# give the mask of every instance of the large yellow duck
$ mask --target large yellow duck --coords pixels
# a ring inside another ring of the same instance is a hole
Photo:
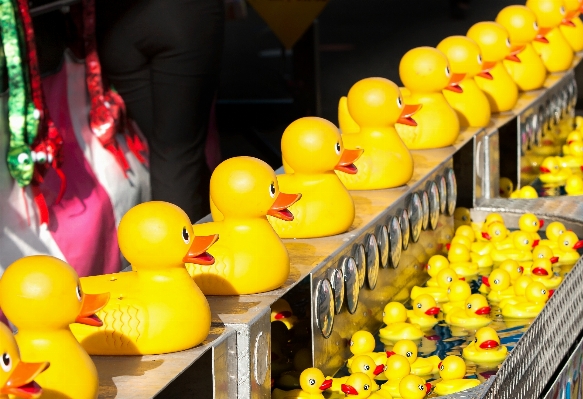
[[[68,327],[73,323],[82,323],[97,327],[103,324],[95,314],[108,302],[109,294],[87,294],[83,292],[77,274],[73,268],[59,259],[43,255],[25,257],[16,261],[7,268],[0,280],[0,306],[9,320],[19,329],[15,336],[22,360],[29,362],[50,362],[50,368],[34,378],[44,389],[43,398],[53,399],[72,398],[97,398],[99,383],[95,366],[88,354],[77,341]]]
[[[559,26],[562,24],[570,24],[566,18],[567,16],[563,0],[527,0],[526,5],[529,8],[535,13],[539,27],[549,29],[545,36],[549,43],[533,42],[533,46],[540,56],[548,71],[552,73],[565,71],[571,68],[573,60],[573,50],[561,32]]]
[[[279,288],[287,279],[290,268],[288,251],[268,221],[266,215],[273,216],[290,222],[295,216],[287,209],[301,198],[301,194],[287,194],[280,192],[276,175],[269,165],[258,159],[250,157],[235,157],[222,162],[213,172],[210,182],[211,209],[214,222],[193,225],[194,234],[198,236],[220,235],[221,240],[208,251],[216,259],[212,267],[190,263],[186,264],[188,272],[205,295],[235,295],[259,293]]]
[[[439,50],[429,47],[419,47],[408,51],[400,61],[399,70],[400,78],[407,90],[404,101],[408,104],[422,104],[422,108],[415,115],[417,126],[396,125],[397,131],[409,149],[426,149],[439,148],[451,145],[456,141],[459,134],[459,121],[456,113],[442,93],[443,89],[461,93],[462,89],[459,85],[464,76],[452,73],[446,56]]]
[[[439,314],[440,309],[437,305],[437,303],[431,294],[421,294],[412,301],[413,310],[407,310],[408,322],[418,325],[422,331],[431,329],[437,322],[436,315]]]
[[[530,234],[533,240],[541,240],[540,236],[538,232],[544,225],[544,220],[540,219],[535,215],[531,213],[527,213],[520,216],[518,226],[521,231],[525,232]]]
[[[547,288],[552,289],[556,289],[564,279],[560,276],[555,275],[552,268],[552,264],[550,260],[545,258],[537,258],[533,260],[531,272],[531,276],[530,276],[533,281],[538,281],[542,283]]]
[[[441,51],[447,56],[451,69],[454,74],[465,74],[464,78],[459,84],[463,91],[462,93],[455,93],[448,90],[443,90],[443,94],[450,105],[456,111],[461,127],[484,127],[488,125],[490,121],[491,115],[490,105],[486,96],[478,86],[475,80],[484,79],[492,80],[492,76],[488,71],[495,65],[490,63],[483,63],[478,45],[472,40],[464,36],[452,36],[443,40],[438,44],[437,49]]]
[[[447,324],[458,327],[462,327],[470,329],[478,328],[486,326],[492,321],[489,317],[491,309],[488,304],[487,300],[482,294],[472,294],[466,301],[465,308],[456,308],[446,314],[445,320]]]
[[[359,330],[352,335],[349,345],[349,348],[353,356],[347,360],[347,366],[349,371],[351,371],[352,363],[355,357],[359,355],[368,355],[374,360],[376,365],[385,365],[388,356],[386,352],[374,352],[375,346],[375,338],[369,331]]]
[[[425,380],[418,376],[414,375],[409,375],[402,379],[399,385],[399,389],[402,399],[423,399],[431,391],[432,387],[430,383],[425,382]]]
[[[509,273],[502,269],[499,268],[492,271],[489,277],[483,276],[482,279],[483,283],[487,285],[491,289],[488,294],[487,298],[490,303],[498,303],[504,299],[513,297],[515,296],[515,292],[511,285],[511,279]]]
[[[407,310],[404,305],[398,302],[390,302],[384,307],[383,314],[383,322],[387,325],[379,330],[379,336],[385,340],[396,341],[404,339],[415,340],[421,339],[424,335],[423,331],[415,324],[407,323]]]
[[[42,394],[42,388],[34,381],[37,376],[49,367],[49,362],[28,363],[21,360],[19,350],[11,330],[4,324],[0,322],[0,353],[2,353],[0,377],[0,399],[7,399],[13,397],[24,399],[38,399]]]
[[[525,6],[519,5],[511,5],[501,10],[496,19],[496,22],[503,26],[508,32],[510,40],[512,46],[524,46],[523,50],[519,53],[520,63],[509,60],[503,60],[503,63],[511,77],[516,83],[521,91],[526,91],[538,89],[542,87],[546,79],[547,71],[540,57],[532,45],[533,40],[544,43],[548,42],[544,35],[548,30],[544,28],[540,29],[537,23],[536,16],[530,9]]]
[[[541,312],[549,298],[553,294],[553,290],[548,289],[540,282],[534,281],[526,287],[525,294],[526,301],[522,302],[505,304],[502,308],[502,316],[509,318],[534,318]]]
[[[384,384],[381,385],[381,391],[389,393],[393,398],[400,398],[401,396],[399,389],[400,380],[410,374],[411,374],[411,366],[406,357],[398,354],[392,354],[387,360],[384,374],[387,380]]]
[[[501,363],[506,357],[508,353],[506,346],[502,345],[496,331],[490,327],[483,327],[478,330],[475,335],[475,339],[464,348],[462,352],[463,358],[470,361],[478,364],[485,363],[489,364],[494,363]]]
[[[443,312],[447,314],[456,308],[464,309],[465,303],[467,299],[471,296],[471,289],[469,285],[466,281],[459,280],[451,283],[451,284],[447,290],[449,302],[443,304],[442,308]]]
[[[411,374],[422,376],[437,373],[438,369],[438,365],[441,360],[438,356],[434,355],[427,358],[419,357],[418,354],[418,348],[414,341],[408,340],[400,340],[393,346],[392,351],[388,352],[390,358],[393,354],[397,354],[403,356],[409,361],[411,369]]]
[[[553,250],[554,255],[559,257],[557,265],[570,265],[574,264],[579,260],[580,256],[577,250],[583,247],[583,240],[579,240],[576,234],[571,231],[567,231],[559,236],[557,242],[557,248]]]
[[[417,125],[413,117],[420,107],[419,105],[405,105],[400,91],[397,85],[387,79],[375,77],[363,79],[352,86],[347,97],[342,97],[339,104],[339,122],[344,144],[349,148],[357,148],[366,149],[365,153],[354,163],[358,170],[357,174],[337,173],[340,179],[349,190],[367,190],[392,188],[404,185],[410,180],[413,174],[413,159],[407,147],[395,129],[395,124]]]
[[[351,369],[353,373],[361,372],[367,375],[371,380],[371,391],[376,391],[380,389],[379,385],[375,381],[375,377],[379,375],[385,371],[385,366],[382,364],[376,365],[373,359],[367,355],[359,355],[354,357]],[[330,392],[341,392],[341,385],[346,383],[348,376],[336,378],[327,377],[332,380],[332,384],[330,388]]]
[[[424,287],[414,286],[411,291],[410,298],[415,300],[422,295],[429,295],[438,303],[443,303],[448,301],[447,289],[453,282],[458,280],[459,278],[458,274],[451,268],[447,268],[440,271],[436,277],[436,281],[438,282],[438,287]]]
[[[294,219],[290,221],[267,215],[268,220],[280,238],[313,238],[340,234],[346,232],[352,224],[355,216],[354,201],[334,171],[353,175],[359,172],[353,163],[361,156],[363,150],[349,150],[344,148],[341,135],[335,125],[325,119],[314,117],[304,117],[293,122],[287,127],[282,136],[281,143],[282,155],[286,174],[277,176],[279,187],[283,192],[302,192],[302,200],[290,206],[289,211],[294,215]]]
[[[564,0],[566,11],[565,21],[560,26],[560,30],[563,35],[575,53],[579,52],[583,50],[583,24],[579,16],[583,10],[583,0]]]
[[[153,201],[137,205],[128,211],[121,220],[118,230],[118,241],[122,253],[132,266],[134,271],[81,278],[82,289],[88,293],[111,292],[111,301],[97,314],[103,321],[103,326],[97,328],[81,325],[71,325],[71,331],[89,354],[102,355],[132,355],[157,354],[185,350],[200,344],[207,336],[210,330],[211,316],[207,300],[187,272],[184,263],[189,262],[210,266],[215,260],[205,251],[219,238],[217,236],[195,237],[188,216],[178,207],[167,202]]]
[[[505,28],[496,22],[479,22],[471,27],[467,33],[467,36],[478,44],[485,62],[495,63],[495,66],[489,71],[493,78],[492,80],[483,79],[475,81],[481,89],[487,95],[493,113],[509,111],[515,106],[518,98],[518,87],[507,71],[502,62],[505,58],[515,62],[520,62],[520,60],[516,55],[522,48],[511,49],[510,39]]]
[[[289,391],[284,391],[276,388],[272,393],[272,399],[322,399],[326,398],[322,394],[323,391],[329,389],[332,385],[332,379],[326,379],[321,371],[316,368],[307,368],[300,375],[299,382],[302,389],[298,389]]]
[[[449,355],[439,363],[439,373],[442,380],[435,384],[434,392],[441,396],[442,395],[447,395],[473,388],[479,385],[480,383],[478,379],[468,379],[464,378],[466,374],[466,365],[463,359],[458,356]]]

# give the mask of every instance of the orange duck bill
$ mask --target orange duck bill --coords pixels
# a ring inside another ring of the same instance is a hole
[[[546,35],[553,29],[547,28],[539,28],[539,29],[536,36],[534,40],[535,41],[547,44],[549,43],[548,38],[547,40]]]
[[[576,11],[572,11],[568,12],[564,19],[561,21],[561,25],[570,27],[574,27],[576,26],[574,22],[572,20],[578,16],[579,12],[578,10],[574,10]]]
[[[102,320],[98,317],[95,313],[102,309],[108,302],[110,297],[110,293],[94,294],[89,294],[85,293],[83,296],[82,306],[80,314],[76,317],[76,323],[84,324],[97,327],[101,327],[103,324]]]
[[[6,395],[13,395],[19,398],[26,399],[35,399],[40,397],[42,393],[42,389],[34,380],[38,375],[49,367],[49,362],[33,363],[27,363],[19,360],[4,386],[0,389],[0,393]]]
[[[451,77],[448,86],[445,87],[446,90],[449,90],[458,93],[463,93],[463,90],[459,84],[465,77],[465,74],[458,74],[454,73]]]
[[[267,214],[274,217],[287,221],[293,221],[294,217],[292,213],[287,209],[301,198],[301,194],[286,194],[280,192],[278,196],[272,206],[268,211]]]
[[[182,260],[185,263],[190,263],[204,265],[210,265],[214,264],[215,260],[213,256],[206,251],[219,239],[219,234],[214,235],[206,236],[195,236],[191,245],[187,253]]]
[[[411,117],[416,113],[422,108],[422,104],[410,105],[406,104],[403,109],[403,110],[396,123],[415,127],[418,123]]]
[[[362,149],[355,149],[353,150],[345,149],[342,154],[339,163],[335,166],[335,170],[337,170],[349,174],[357,174],[358,170],[354,163],[363,153],[365,151]]]
[[[525,46],[525,45],[512,46],[510,54],[505,57],[506,60],[512,61],[520,63],[521,61],[519,57],[518,58],[518,54],[524,50]]]
[[[493,80],[493,77],[490,72],[495,66],[497,64],[494,62],[484,62],[482,68],[482,70],[476,75],[489,80]]]

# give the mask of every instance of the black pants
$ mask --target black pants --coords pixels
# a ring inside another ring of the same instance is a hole
[[[204,151],[211,106],[217,87],[219,66],[224,34],[224,0],[97,0],[97,24],[100,56],[104,72],[126,103],[129,116],[135,120],[147,138],[150,148],[150,164],[152,199],[172,202],[184,209],[193,222],[209,213],[208,199],[209,171],[206,165]]]

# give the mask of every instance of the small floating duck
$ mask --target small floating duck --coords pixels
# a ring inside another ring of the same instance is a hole
[[[513,192],[510,196],[511,199],[531,199],[538,198],[538,194],[535,188],[527,185],[528,186],[524,186],[517,190]]]
[[[388,357],[386,352],[373,352],[375,347],[375,338],[369,331],[359,330],[352,335],[350,342],[350,350],[353,356],[347,360],[347,366],[349,371],[351,371],[352,362],[356,355],[368,355],[374,360],[376,365],[385,365],[387,357]]]
[[[448,255],[448,259],[450,263],[450,268],[454,270],[460,276],[465,277],[469,277],[474,276],[478,274],[478,264],[471,261],[470,250],[466,246],[459,244],[452,244],[449,249]]]
[[[424,379],[418,376],[414,375],[409,375],[402,379],[399,385],[399,389],[402,399],[422,399],[431,391],[432,387],[430,383],[426,383]]]
[[[293,315],[293,312],[288,302],[284,299],[280,298],[271,305],[271,322],[278,321],[284,323],[288,329],[292,329],[294,325],[297,321],[297,317]]]
[[[567,230],[563,223],[555,221],[550,223],[547,227],[545,231],[547,239],[539,241],[539,246],[544,245],[549,247],[554,250],[558,247],[558,239],[561,235],[567,231]]]
[[[489,317],[491,309],[488,305],[487,299],[482,294],[472,294],[466,301],[464,309],[456,308],[446,314],[445,320],[447,324],[458,327],[462,327],[470,329],[478,328],[486,326],[492,321]]]
[[[437,322],[436,315],[441,311],[432,295],[426,294],[421,294],[412,301],[413,310],[407,310],[408,322],[418,325],[422,331],[431,329]]]
[[[570,265],[574,264],[579,260],[580,256],[577,250],[583,247],[583,240],[579,240],[576,234],[571,231],[567,231],[559,236],[557,242],[557,248],[553,250],[554,255],[559,257],[557,265]]]
[[[482,79],[476,81],[479,87],[487,96],[493,113],[509,111],[515,106],[518,99],[518,87],[507,71],[502,62],[505,59],[515,62],[521,62],[517,55],[524,47],[512,48],[507,30],[501,25],[495,22],[479,22],[471,27],[467,33],[468,37],[476,42],[480,48],[484,62],[493,63],[495,66],[489,71],[493,78],[492,80]]]
[[[449,268],[449,263],[448,259],[441,255],[433,255],[429,260],[426,267],[427,271],[431,278],[427,281],[426,285],[430,287],[435,287],[439,286],[438,282],[436,277],[439,272],[444,269]]]
[[[397,354],[403,356],[409,361],[411,368],[411,374],[421,376],[433,374],[438,372],[438,365],[441,360],[438,356],[434,355],[427,358],[418,357],[418,347],[412,340],[402,340],[395,343],[392,349],[392,352],[388,352],[390,358],[393,354]]]
[[[410,104],[422,104],[422,109],[415,114],[416,126],[397,125],[396,129],[407,147],[411,149],[429,149],[445,147],[454,144],[459,134],[459,122],[457,114],[447,101],[441,91],[450,90],[461,94],[462,90],[459,84],[465,76],[452,73],[446,56],[439,50],[429,47],[418,47],[409,51],[402,57],[399,67],[399,74],[402,82],[409,92],[410,96],[405,96],[405,103]]]
[[[505,177],[501,177],[499,181],[499,189],[500,197],[505,198],[510,198],[514,190],[514,186],[512,181],[509,179]]]
[[[441,396],[442,395],[448,395],[479,386],[480,382],[478,379],[465,379],[466,371],[466,366],[464,360],[458,356],[449,355],[439,363],[439,373],[442,380],[435,385],[434,392]]]
[[[350,375],[347,379],[346,383],[341,385],[341,390],[345,395],[346,398],[361,399],[393,399],[388,393],[389,392],[383,393],[373,391],[373,380],[367,375],[361,372],[357,372]]]
[[[539,241],[537,240],[532,240],[529,234],[521,231],[515,231],[511,236],[513,247],[504,249],[499,249],[495,248],[492,252],[491,256],[494,261],[499,263],[507,259],[513,259],[520,263],[532,260],[532,253],[531,251],[534,246],[538,245]]]
[[[301,373],[299,380],[301,389],[299,389],[288,391],[284,391],[276,388],[272,391],[272,399],[326,399],[321,393],[332,386],[332,379],[326,379],[321,371],[316,368],[308,368]]]
[[[487,297],[488,301],[492,303],[498,303],[504,299],[513,297],[515,296],[515,292],[511,285],[511,279],[509,274],[504,270],[500,268],[493,270],[489,277],[483,276],[482,279],[483,283],[487,285],[491,289]]]
[[[534,281],[528,285],[525,291],[526,302],[509,303],[502,307],[502,316],[509,318],[534,318],[539,314],[554,291],[546,288],[542,282]]]
[[[470,214],[469,209],[463,207],[459,207],[455,209],[454,214],[454,228],[457,230],[459,227],[464,226],[471,226],[472,222]]]
[[[489,224],[489,225],[485,232],[482,232],[482,237],[487,241],[483,243],[475,243],[472,247],[472,251],[478,253],[491,254],[495,250],[507,249],[513,247],[513,242],[509,235],[510,233],[503,223],[499,222],[494,222]]]
[[[455,236],[462,236],[468,238],[472,243],[476,241],[476,237],[473,229],[468,225],[464,225],[458,227],[455,232]]]
[[[466,300],[471,296],[471,288],[467,282],[460,280],[456,280],[458,281],[453,281],[447,290],[449,302],[443,304],[442,311],[447,314],[453,310],[453,309],[458,308],[464,309]]]
[[[411,178],[413,174],[413,159],[407,147],[395,129],[395,124],[403,124],[416,126],[417,122],[412,118],[422,106],[418,105],[405,105],[400,91],[397,85],[385,78],[366,78],[353,85],[346,97],[341,98],[339,106],[339,114],[340,128],[344,145],[350,148],[365,148],[365,153],[354,163],[358,170],[358,174],[349,174],[339,173],[338,176],[348,190],[367,190],[393,188],[406,184]],[[346,121],[351,121],[348,127]],[[359,128],[354,131],[354,125]]]
[[[267,220],[267,215],[290,221],[295,216],[287,209],[301,198],[301,194],[287,194],[280,192],[276,175],[269,165],[258,159],[250,157],[235,157],[224,161],[214,170],[210,182],[211,209],[214,222],[193,225],[193,233],[198,236],[221,235],[221,240],[208,251],[215,259],[213,266],[186,263],[188,272],[205,295],[237,295],[259,293],[279,288],[286,281],[289,274],[289,255],[284,245]]]
[[[516,260],[508,259],[503,261],[499,264],[498,269],[506,271],[509,275],[511,284],[514,284],[518,278],[522,276],[524,272],[524,267],[520,265]],[[535,249],[536,250],[542,246],[538,245]],[[534,250],[533,252],[533,258],[534,256]]]
[[[407,310],[404,305],[398,302],[390,302],[384,307],[383,314],[383,322],[387,325],[380,329],[379,332],[380,337],[387,340],[394,341],[405,339],[414,340],[420,340],[424,335],[421,329],[417,325],[406,322],[407,318]]]
[[[92,360],[70,331],[69,325],[73,323],[84,323],[98,328],[103,323],[95,314],[109,301],[109,293],[101,294],[87,294],[82,290],[78,276],[74,269],[66,263],[54,257],[43,255],[23,257],[7,267],[0,281],[0,305],[6,316],[17,328],[18,332],[15,336],[22,359],[34,363],[50,362],[50,368],[35,377],[35,381],[43,387],[45,395],[56,398],[96,398],[99,386],[97,371]]]
[[[440,271],[436,277],[438,285],[437,287],[422,287],[414,286],[411,291],[410,295],[411,299],[416,300],[419,296],[424,295],[429,295],[438,303],[443,303],[448,301],[447,290],[451,283],[459,279],[459,277],[453,269],[447,268]]]
[[[0,398],[7,399],[11,397],[26,399],[38,399],[42,394],[42,388],[34,381],[37,376],[49,367],[49,362],[28,363],[21,360],[19,350],[11,330],[4,324],[0,322],[0,350],[2,354],[2,371],[0,371]]]
[[[411,373],[411,366],[406,357],[398,354],[392,354],[387,360],[384,374],[388,381],[381,385],[381,391],[389,393],[393,398],[400,398],[401,396],[399,389],[399,384],[402,379]]]
[[[533,42],[533,46],[540,56],[548,71],[552,73],[565,71],[571,68],[573,60],[573,50],[561,32],[559,26],[563,24],[570,25],[569,21],[566,19],[567,15],[563,1],[547,0],[527,0],[526,5],[529,8],[535,13],[539,27],[548,29],[548,33],[544,34],[549,43]]]
[[[572,155],[570,152],[570,144],[577,142],[581,143],[582,141],[583,143],[583,136],[581,132],[577,130],[572,130],[568,135],[566,141],[562,148],[563,155]]]
[[[455,93],[448,90],[443,90],[443,94],[450,105],[456,111],[461,127],[485,127],[489,124],[491,115],[490,105],[486,96],[479,88],[475,80],[480,79],[492,79],[492,75],[488,71],[495,65],[492,63],[483,63],[478,45],[472,40],[464,36],[451,36],[439,42],[437,49],[443,52],[447,57],[453,73],[466,75],[459,85],[462,89],[462,93]]]
[[[540,240],[541,239],[538,233],[539,229],[541,229],[544,225],[544,220],[539,220],[536,215],[531,213],[527,213],[522,215],[519,219],[518,225],[520,230],[530,234],[533,240]]]
[[[559,276],[555,275],[552,269],[552,264],[550,260],[545,258],[537,258],[533,260],[531,272],[531,279],[534,281],[538,281],[542,283],[547,288],[551,289],[555,289],[559,286],[563,279]]]
[[[375,382],[374,378],[385,371],[385,366],[381,364],[380,365],[376,365],[373,359],[367,355],[359,355],[354,357],[351,369],[352,373],[361,372],[367,375],[371,380],[371,391],[376,391],[380,389],[379,385]],[[345,377],[336,378],[326,377],[333,380],[330,389],[331,392],[341,392],[341,385],[346,383],[349,377],[345,375]]]
[[[576,196],[583,195],[583,180],[580,176],[572,175],[567,178],[565,185],[565,189],[566,193],[570,196]]]
[[[535,90],[543,87],[546,78],[547,72],[544,64],[532,45],[533,41],[544,43],[549,43],[544,35],[549,31],[545,28],[539,28],[534,12],[525,6],[519,5],[511,5],[502,9],[496,18],[496,22],[503,26],[508,31],[510,40],[512,46],[524,46],[524,49],[519,53],[520,63],[504,59],[503,63],[511,77],[516,83],[521,91]]]
[[[508,353],[507,347],[501,344],[497,332],[492,327],[483,327],[478,330],[475,335],[475,339],[462,350],[462,357],[465,359],[478,364],[489,363],[501,363],[506,357]]]

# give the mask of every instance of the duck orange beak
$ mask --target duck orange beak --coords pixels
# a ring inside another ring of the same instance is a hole
[[[510,54],[505,57],[506,60],[512,61],[520,63],[521,61],[518,57],[519,53],[524,50],[525,46],[525,45],[512,46]]]
[[[28,363],[21,361],[19,361],[3,387],[0,389],[0,393],[7,395],[13,395],[19,398],[28,399],[35,399],[40,397],[42,393],[42,389],[34,380],[38,375],[49,367],[49,362],[33,363]]]
[[[548,276],[549,274],[547,270],[543,268],[539,267],[535,268],[530,272],[534,275],[541,276]]]
[[[422,104],[410,105],[406,104],[403,109],[402,113],[396,123],[415,127],[418,123],[411,117],[416,113],[422,108]]]
[[[497,341],[493,340],[487,340],[483,342],[478,346],[482,349],[491,349],[499,347],[500,345]]]
[[[491,310],[491,308],[487,306],[479,309],[475,312],[475,314],[480,315],[486,315],[490,314]]]
[[[285,311],[277,313],[274,317],[277,320],[279,320],[291,317],[292,316],[292,312],[288,311]]]
[[[539,168],[541,173],[551,173],[551,170],[543,166],[540,166]]]
[[[185,263],[190,263],[204,265],[213,265],[215,261],[214,257],[207,252],[206,252],[219,238],[219,234],[207,236],[195,236],[191,245],[187,253],[182,260]]]
[[[493,80],[493,77],[490,72],[495,66],[497,64],[494,62],[484,62],[483,65],[482,70],[476,75],[489,80]]]
[[[539,228],[542,228],[544,225],[544,220],[540,219],[542,220],[539,220]]]
[[[574,18],[578,16],[579,11],[577,10],[573,11],[569,11],[566,15],[565,18],[561,21],[561,25],[565,26],[574,27],[575,27],[575,23],[571,20]]]
[[[332,385],[333,381],[332,379],[328,379],[324,381],[319,388],[322,391],[329,389]]]
[[[534,239],[532,246],[533,248],[539,245],[540,241],[541,240],[536,239],[535,241]]]
[[[274,217],[287,221],[293,221],[294,217],[292,213],[287,209],[301,198],[301,194],[286,194],[280,192],[278,196],[272,206],[268,211],[267,214]]]
[[[482,276],[482,283],[486,285],[487,287],[491,287],[490,286],[489,280],[487,276]]]
[[[358,171],[357,167],[353,164],[362,154],[365,151],[362,149],[355,149],[353,150],[345,149],[342,154],[338,164],[337,164],[334,169],[348,174],[356,174]]]
[[[549,42],[546,36],[552,29],[550,28],[539,28],[539,29],[535,38],[534,41],[536,41],[547,44]]]
[[[438,307],[432,307],[425,311],[425,314],[428,315],[435,315],[439,314],[440,310],[440,308]]]
[[[384,365],[380,364],[379,366],[378,364],[373,372],[373,373],[375,376],[381,374],[384,370]]]
[[[481,233],[483,238],[488,240],[492,240],[491,239],[490,235],[486,232],[483,232]]]
[[[353,387],[351,385],[343,384],[342,383],[341,388],[342,392],[346,395],[357,395],[359,394],[357,390]]]
[[[94,294],[88,294],[84,293],[83,298],[82,307],[80,313],[76,318],[76,323],[78,323],[97,327],[101,327],[103,323],[100,318],[95,315],[95,313],[102,309],[108,302],[110,297],[110,293]]]
[[[582,248],[583,246],[583,240],[580,240],[578,241],[574,244],[572,248],[576,250]]]
[[[559,257],[555,256],[549,259],[552,265],[553,264],[554,264],[558,262],[559,261]]]
[[[463,90],[459,84],[464,78],[466,74],[457,74],[453,73],[451,77],[449,82],[445,89],[448,90],[458,93],[463,93]]]

